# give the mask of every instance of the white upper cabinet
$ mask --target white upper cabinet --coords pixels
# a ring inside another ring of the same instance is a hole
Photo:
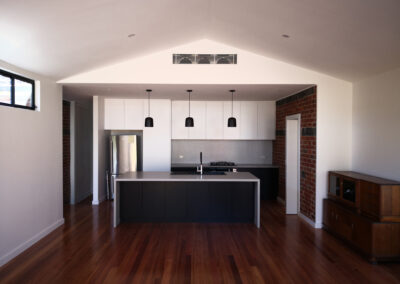
[[[261,101],[257,103],[258,123],[258,127],[257,138],[261,140],[273,140],[275,139],[276,117],[276,106],[275,102],[271,101]]]
[[[194,121],[194,127],[189,127],[189,139],[206,139],[206,102],[204,101],[192,101],[190,107],[191,117],[193,117]],[[183,123],[184,125],[184,121],[183,119]]]
[[[104,120],[105,125],[105,129],[124,129],[125,127],[125,109],[124,100],[122,99],[105,99],[105,107],[104,111],[105,115]]]
[[[126,99],[128,100],[120,99],[105,99],[105,129],[112,130],[119,130],[123,129],[132,130],[139,130],[143,129],[144,123],[143,116],[144,100]]]
[[[143,171],[170,171],[171,161],[171,100],[150,100],[150,115],[153,119],[154,123],[154,127],[143,127]],[[143,126],[145,117],[148,115],[146,107],[142,118]],[[145,105],[147,108],[147,101],[145,101]]]
[[[146,101],[146,117],[147,115],[147,101],[143,100],[133,99],[128,99],[126,100],[125,101],[125,125],[124,129],[131,130],[138,130],[143,129],[144,125],[144,104]]]
[[[257,104],[260,102],[252,101],[241,101],[240,104],[240,108],[241,114],[240,121],[241,125],[240,130],[240,139],[245,140],[257,139],[258,125]]]
[[[223,105],[223,112],[224,112],[222,124],[223,124],[223,138],[227,140],[230,139],[240,139],[240,129],[242,125],[241,120],[241,113],[240,102],[234,100],[233,104],[233,117],[235,117],[237,122],[237,126],[235,127],[228,127],[228,118],[232,116],[232,102],[224,102]]]
[[[224,102],[212,101],[208,101],[210,102],[206,102],[206,139],[223,139],[224,137]]]
[[[228,118],[232,116],[232,102],[228,101],[209,101],[205,102],[201,101],[191,101],[191,115],[194,120],[194,127],[190,128],[184,127],[185,119],[188,115],[188,101],[172,101],[172,139],[205,139],[210,140],[214,139],[235,140],[275,140],[275,102],[271,101],[234,101],[233,106],[233,117],[235,117],[237,122],[237,127],[227,127]]]
[[[188,102],[186,101],[172,101],[171,106],[172,104],[172,139],[188,139],[189,137],[189,128],[185,127],[185,120],[188,115]],[[195,120],[195,124],[196,126],[196,122]]]
[[[190,110],[190,116],[193,117],[194,123],[194,127],[185,127],[185,120],[189,115],[189,105],[188,101],[172,101],[172,139],[206,139],[206,102],[202,101],[191,101]]]

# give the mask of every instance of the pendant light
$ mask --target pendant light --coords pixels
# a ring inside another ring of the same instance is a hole
[[[145,127],[153,127],[153,119],[154,118],[150,117],[150,94],[152,91],[151,89],[147,89],[146,91],[148,95],[148,115],[145,119]]]
[[[235,127],[237,126],[236,119],[237,118],[233,117],[233,95],[235,91],[236,90],[231,90],[228,92],[231,92],[232,99],[231,112],[231,117],[228,118],[228,127]]]
[[[190,115],[190,97],[192,90],[187,90],[189,97],[189,115],[185,120],[185,127],[194,127],[194,121],[192,117]]]

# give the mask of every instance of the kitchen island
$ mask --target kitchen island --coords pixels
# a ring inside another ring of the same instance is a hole
[[[120,175],[114,178],[114,228],[121,222],[221,222],[234,223],[239,222],[246,223],[251,222],[260,228],[260,180],[249,172],[229,172],[223,175],[174,174],[166,172],[133,172]]]
[[[279,186],[279,168],[277,165],[269,164],[251,164],[233,163],[225,165],[212,165],[209,163],[205,163],[203,166],[204,171],[208,171],[243,172],[249,172],[256,177],[260,179],[260,196],[261,200],[276,200],[278,194]],[[198,164],[192,163],[172,163],[171,166],[171,171],[175,172],[182,171],[195,171]]]

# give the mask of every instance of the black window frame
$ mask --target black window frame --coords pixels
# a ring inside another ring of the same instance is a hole
[[[11,103],[6,103],[0,102],[1,107],[2,106],[6,106],[31,110],[35,110],[36,109],[35,90],[35,80],[15,74],[4,70],[0,69],[0,75],[11,78]],[[31,102],[32,102],[31,106],[27,106],[19,105],[15,104],[15,79],[28,83],[32,85],[32,91]]]

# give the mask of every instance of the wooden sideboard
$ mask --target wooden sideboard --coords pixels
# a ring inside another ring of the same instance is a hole
[[[400,183],[398,182],[353,172],[345,171],[331,171],[329,174],[329,180],[328,199],[324,199],[323,216],[323,223],[325,229],[340,238],[365,255],[372,262],[388,260],[396,260],[400,259]]]

